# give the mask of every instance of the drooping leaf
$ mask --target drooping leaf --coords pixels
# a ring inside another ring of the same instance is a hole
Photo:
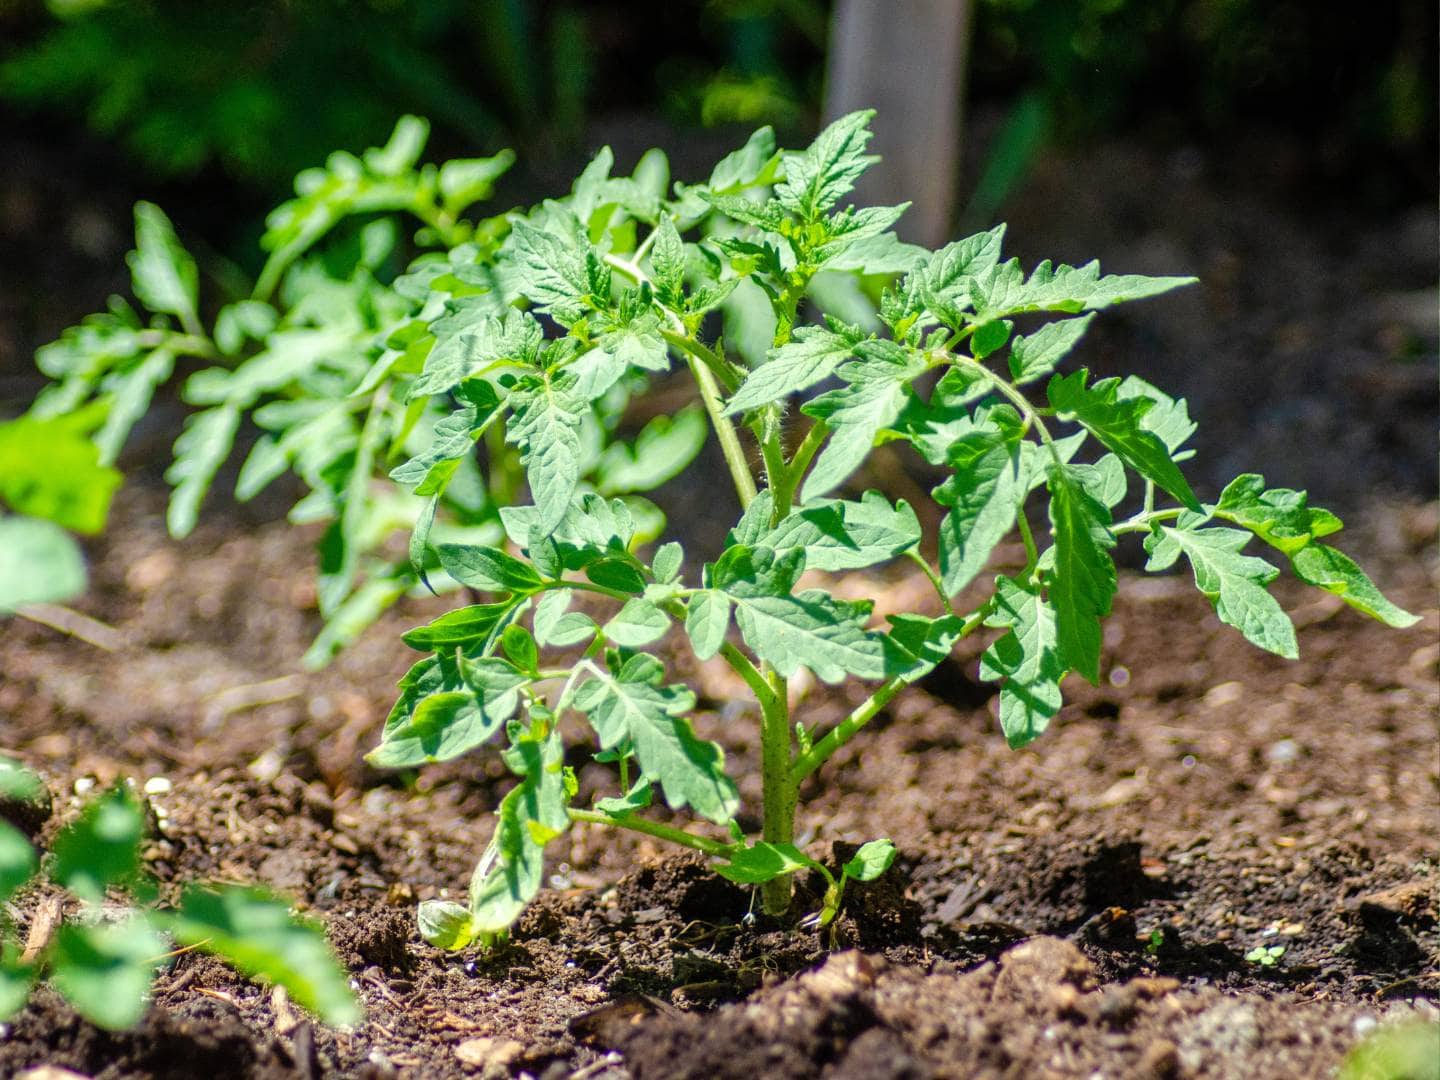
[[[1221,621],[1238,629],[1254,645],[1293,660],[1298,654],[1293,624],[1275,599],[1265,589],[1280,572],[1264,560],[1239,554],[1251,537],[1246,531],[1224,528],[1181,529],[1163,526],[1145,539],[1150,556],[1146,570],[1166,569],[1182,551],[1192,565],[1196,587],[1210,600]]]
[[[163,348],[152,351],[139,362],[119,375],[111,390],[110,406],[105,421],[93,440],[100,451],[100,460],[103,465],[112,465],[118,457],[133,426],[148,410],[156,388],[168,380],[173,372],[175,356],[172,352]]]
[[[544,582],[530,563],[509,554],[500,548],[461,544],[439,544],[436,549],[441,565],[449,575],[462,584],[482,591],[526,594],[539,590]]]
[[[419,903],[417,919],[420,934],[429,945],[449,951],[459,951],[471,943],[476,935],[469,908],[453,901],[430,900]]]
[[[507,440],[518,446],[538,513],[535,525],[543,533],[554,530],[568,510],[579,479],[581,454],[580,429],[583,418],[589,411],[588,403],[573,390],[572,380],[563,375],[557,377],[547,376],[530,378],[519,384],[509,397],[515,419],[507,430]]]
[[[905,614],[896,614],[888,617],[892,627],[883,639],[887,677],[913,682],[925,676],[948,657],[954,645],[963,634],[965,621],[957,616],[949,615],[937,618]]]
[[[1013,529],[1022,496],[1018,473],[1018,453],[1014,439],[994,424],[980,427],[951,444],[946,459],[955,473],[934,491],[935,502],[949,508],[939,527],[939,558],[942,580],[948,595],[955,596],[969,584],[984,567],[995,547]]]
[[[819,869],[820,865],[793,844],[762,842],[730,851],[727,862],[715,864],[715,869],[721,876],[740,884],[757,885],[806,869]]]
[[[663,669],[658,661],[644,654],[627,660],[617,673],[598,671],[578,688],[574,706],[587,715],[605,749],[627,740],[633,748],[643,777],[660,786],[670,808],[679,810],[687,805],[705,819],[721,824],[733,818],[739,806],[737,789],[724,770],[724,753],[716,744],[696,738],[685,715],[695,707],[695,696],[687,687],[662,685]]]
[[[1011,748],[1023,747],[1042,733],[1062,705],[1060,683],[1067,670],[1060,653],[1057,614],[1052,607],[1038,592],[1009,577],[1002,576],[996,579],[996,609],[986,620],[986,625],[1007,628],[1007,632],[994,642],[981,657],[980,678],[1000,682],[999,715],[1002,730]]]
[[[1115,568],[1109,550],[1115,543],[1108,510],[1090,495],[1068,465],[1052,465],[1048,473],[1051,498],[1050,515],[1054,540],[1054,561],[1048,580],[1048,599],[1055,609],[1059,651],[1065,666],[1098,684],[1101,643],[1100,619],[1109,613],[1117,582]]]
[[[1046,391],[1052,406],[1063,416],[1073,417],[1107,448],[1133,469],[1168,492],[1188,508],[1198,512],[1200,504],[1162,439],[1143,425],[1143,417],[1155,404],[1150,398],[1141,396],[1121,399],[1118,395],[1119,378],[1105,379],[1087,388],[1088,370],[1081,369],[1070,376],[1053,376]]]
[[[1291,555],[1292,568],[1301,580],[1340,597],[1345,603],[1389,626],[1401,628],[1409,627],[1419,621],[1419,616],[1406,611],[1386,598],[1354,560],[1337,549],[1320,543],[1311,543]]]
[[[723,593],[712,590],[703,590],[692,595],[688,600],[685,628],[696,657],[701,660],[706,660],[717,654],[723,644],[730,620],[731,605]]]
[[[490,849],[477,867],[470,884],[469,897],[472,928],[478,933],[497,933],[510,927],[542,885],[544,845],[568,829],[569,819],[566,810],[573,792],[563,767],[563,745],[556,730],[543,734],[524,732],[505,754],[507,766],[522,779],[502,800]]]
[[[422,651],[430,651],[472,646],[489,638],[514,610],[515,605],[512,599],[492,604],[471,605],[448,612],[425,626],[415,628],[402,635],[402,641],[412,648]]]
[[[291,999],[329,1024],[355,1024],[364,1016],[347,979],[327,942],[322,924],[293,916],[288,903],[256,888],[232,887],[216,890],[193,886],[185,890],[178,913],[168,927],[178,942],[218,956],[247,977],[284,987]]]

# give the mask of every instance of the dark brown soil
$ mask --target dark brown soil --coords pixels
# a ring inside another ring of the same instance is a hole
[[[900,698],[809,785],[801,821],[813,853],[888,833],[902,855],[886,879],[853,889],[838,924],[821,935],[755,918],[750,893],[647,841],[581,826],[557,846],[551,885],[500,953],[447,956],[422,944],[413,926],[416,901],[461,890],[506,782],[493,752],[421,773],[410,789],[360,766],[408,659],[393,648],[396,633],[439,605],[412,601],[325,673],[300,676],[288,664],[315,626],[304,538],[278,523],[237,536],[217,525],[181,546],[164,538],[157,496],[138,489],[124,498],[112,534],[95,548],[95,588],[81,607],[116,631],[109,652],[21,619],[0,630],[0,739],[46,776],[56,801],[42,844],[79,806],[75,791],[122,776],[170,779],[171,790],[151,797],[159,825],[145,858],[163,883],[197,878],[266,882],[323,916],[369,1013],[355,1031],[326,1030],[207,958],[183,956],[158,980],[154,1006],[137,1033],[102,1034],[45,991],[11,1024],[0,1048],[0,1074],[44,1063],[108,1077],[485,1075],[586,1076],[1323,1076],[1376,1018],[1425,1010],[1440,993],[1434,851],[1438,632],[1433,507],[1393,505],[1382,533],[1360,534],[1383,581],[1425,622],[1396,633],[1304,592],[1283,594],[1301,627],[1302,660],[1287,664],[1246,647],[1180,577],[1127,578],[1118,601],[1101,688],[1076,685],[1054,730],[1022,753],[1005,749],[967,653]],[[747,798],[755,798],[754,737],[726,668],[699,668],[703,732],[724,742]],[[858,688],[814,688],[799,712],[821,727],[850,706]],[[916,603],[921,584],[905,576],[863,585],[891,606]],[[1243,960],[1255,944],[1287,946],[1271,969]],[[581,770],[582,800],[605,776],[595,767]],[[816,899],[803,882],[797,912]]]
[[[1414,290],[1434,284],[1434,207],[1379,227],[1339,224],[1326,241],[1252,178],[1208,176],[1190,157],[1112,148],[1084,159],[1047,162],[1017,204],[1012,233],[1022,254],[1105,258],[1115,270],[1201,273],[1206,291],[1108,321],[1086,362],[1141,373],[1192,398],[1205,441],[1193,472],[1201,488],[1259,461],[1273,483],[1314,487],[1317,501],[1347,512],[1346,546],[1422,623],[1397,633],[1311,592],[1281,590],[1300,628],[1302,660],[1289,664],[1251,649],[1178,577],[1124,578],[1098,689],[1074,682],[1054,729],[1024,752],[1007,751],[990,713],[992,688],[976,680],[977,641],[891,705],[806,788],[800,826],[814,856],[889,834],[902,854],[885,879],[853,888],[833,930],[811,934],[758,917],[753,896],[650,841],[580,826],[556,845],[550,886],[499,953],[446,955],[421,943],[412,918],[418,900],[460,895],[509,779],[493,750],[401,779],[363,766],[409,656],[397,633],[442,609],[440,602],[408,602],[323,673],[305,676],[294,665],[317,628],[308,536],[219,510],[183,545],[165,537],[161,497],[137,483],[122,494],[112,531],[92,546],[94,589],[77,607],[109,627],[92,646],[21,618],[0,624],[0,747],[41,771],[55,798],[41,845],[77,810],[83,790],[122,777],[168,779],[145,860],[165,884],[201,879],[267,883],[322,917],[368,1011],[356,1030],[329,1030],[208,958],[185,954],[157,980],[154,1005],[136,1033],[101,1033],[43,990],[0,1036],[0,1077],[48,1064],[96,1077],[707,1077],[1324,1077],[1375,1022],[1415,1014],[1435,1018],[1440,989],[1440,867],[1435,860],[1440,634],[1436,589],[1434,306],[1417,321]],[[694,669],[701,733],[724,744],[748,806],[758,805],[758,746],[741,685],[722,665]],[[33,383],[15,370],[35,331],[80,315],[0,311],[0,367],[26,393]],[[927,585],[905,576],[842,583],[891,609],[926,604]],[[815,688],[799,704],[800,719],[822,729],[859,701],[860,687]],[[582,802],[610,780],[595,766],[580,768]],[[1286,947],[1271,968],[1243,959],[1255,945]],[[29,235],[32,216],[7,203],[6,229]],[[1102,207],[1076,203],[1077,187],[1109,194]],[[797,915],[813,908],[815,884],[802,881]],[[124,215],[105,243],[123,248]]]

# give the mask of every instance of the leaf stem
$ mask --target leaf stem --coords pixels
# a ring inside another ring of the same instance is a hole
[[[884,707],[909,681],[905,676],[894,676],[885,682],[868,698],[794,761],[790,769],[789,777],[792,793],[803,780],[820,767],[881,711]],[[966,637],[982,624],[991,611],[991,605],[987,603],[971,615],[964,624],[956,640]]]
[[[750,659],[733,644],[726,642],[721,646],[720,654],[744,680],[756,697],[763,710],[766,706],[772,694],[772,687]]]
[[[701,398],[716,434],[743,508],[747,508],[756,496],[757,490],[746,456],[733,424],[725,413],[712,370],[692,353],[687,357],[692,374],[699,389]]]
[[[916,548],[912,547],[903,553],[920,567],[935,590],[947,614],[952,616],[956,614],[944,589],[943,583],[928,561]]]
[[[635,816],[617,817],[601,812],[569,807],[566,811],[571,821],[603,825],[634,831],[693,849],[714,857],[728,857],[733,850],[733,846],[690,833],[682,829]]]

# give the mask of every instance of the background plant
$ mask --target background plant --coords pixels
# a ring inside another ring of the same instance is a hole
[[[38,887],[40,862],[23,832],[0,819],[0,905],[4,905],[0,960],[0,1020],[22,1009],[39,981],[47,981],[87,1019],[104,1028],[133,1027],[147,1010],[154,974],[180,952],[194,949],[214,954],[245,975],[284,987],[292,999],[331,1024],[357,1023],[361,1015],[345,975],[330,952],[321,926],[292,916],[288,903],[254,888],[186,886],[174,908],[156,906],[157,886],[142,867],[140,849],[144,833],[144,807],[125,783],[89,800],[75,821],[57,836],[43,872],[47,885]],[[47,812],[49,796],[38,776],[11,761],[0,758],[0,795],[11,810],[42,804]],[[13,899],[26,888],[45,891],[32,911],[30,930],[23,945],[13,933]]]
[[[1415,620],[1386,600],[1352,560],[1323,542],[1341,523],[1297,491],[1269,488],[1257,473],[1238,476],[1213,503],[1200,501],[1180,469],[1194,425],[1184,404],[1138,378],[1091,380],[1087,371],[1056,372],[1102,308],[1167,292],[1194,279],[1102,275],[1098,265],[1022,267],[1000,255],[1003,226],[930,252],[897,243],[891,230],[905,207],[841,208],[841,201],[867,166],[868,113],[854,113],[829,126],[803,153],[780,154],[767,128],[715,167],[708,181],[644,203],[614,194],[615,211],[595,217],[611,181],[592,164],[570,197],[514,224],[495,261],[504,314],[447,300],[447,333],[465,346],[433,349],[409,394],[448,395],[457,455],[492,430],[519,452],[534,504],[500,509],[511,547],[439,542],[436,557],[452,578],[490,597],[404,635],[425,656],[406,676],[371,763],[399,768],[452,758],[504,733],[517,784],[501,802],[494,834],[472,878],[468,905],[427,903],[420,915],[428,939],[452,948],[501,936],[540,886],[545,845],[578,821],[635,830],[705,852],[729,878],[762,886],[765,911],[784,913],[794,872],[820,866],[794,844],[797,788],[907,685],[935,667],[965,635],[994,630],[980,674],[1000,684],[999,723],[1012,747],[1034,740],[1058,711],[1067,674],[1099,681],[1102,621],[1118,586],[1112,549],[1128,535],[1142,540],[1153,572],[1185,559],[1220,619],[1269,652],[1295,657],[1294,626],[1266,589],[1280,571],[1244,549],[1256,537],[1284,555],[1299,578],[1396,627]],[[634,519],[623,503],[579,490],[578,446],[585,415],[630,368],[664,369],[676,358],[690,370],[744,510],[719,556],[696,573],[673,540],[642,557]],[[763,797],[761,836],[752,843],[736,823],[740,800],[719,747],[698,737],[689,721],[697,699],[650,650],[677,625],[700,661],[719,655],[747,684],[759,710]],[[872,607],[800,582],[804,571],[851,572],[904,557],[924,568],[941,614],[894,613],[883,630],[871,625]],[[931,493],[944,512],[936,535],[925,537],[914,509],[874,491],[835,498],[877,445],[902,442],[949,476]],[[792,715],[792,681],[803,667],[830,684],[853,676],[879,685],[833,729],[814,732]],[[559,727],[568,715],[583,717],[618,776],[617,794],[580,808]],[[874,311],[848,323],[814,288],[826,273],[854,286],[894,278]],[[817,923],[832,919],[846,877],[882,872],[892,849],[881,841],[830,881]],[[961,606],[1002,540],[1018,531],[1025,562],[1004,568],[974,606]],[[646,815],[656,796],[723,829],[723,840]],[[744,289],[762,300],[722,336],[709,312]],[[751,359],[735,344],[763,324],[768,348]],[[1050,542],[1031,525],[1031,502],[1043,504]],[[1134,514],[1117,515],[1134,478],[1140,494]],[[801,421],[787,415],[787,401],[799,394]]]
[[[235,496],[248,501],[289,470],[309,489],[289,514],[293,522],[329,522],[320,542],[319,606],[327,625],[306,658],[313,667],[328,660],[399,596],[426,578],[426,562],[386,550],[386,540],[421,523],[418,534],[496,542],[501,536],[497,507],[511,501],[521,480],[513,453],[496,441],[483,470],[469,453],[456,453],[456,423],[446,404],[409,392],[433,348],[442,357],[467,345],[453,330],[457,312],[497,314],[506,310],[492,264],[511,223],[507,217],[472,220],[463,215],[512,163],[512,153],[419,166],[428,128],[424,120],[403,118],[386,145],[357,157],[341,151],[296,179],[296,196],[270,214],[262,244],[269,255],[249,295],[227,302],[207,322],[201,305],[198,268],[160,208],[143,202],[136,207],[136,247],[129,261],[138,308],[119,298],[36,355],[41,370],[53,380],[24,419],[0,431],[0,455],[11,445],[27,465],[9,472],[1,493],[20,509],[36,506],[41,492],[62,483],[73,493],[96,476],[118,483],[112,466],[158,389],[188,366],[180,397],[197,408],[175,445],[168,524],[176,538],[192,532],[203,500],[234,448],[247,418],[262,430],[235,478]],[[703,443],[706,428],[698,410],[655,419],[631,444],[613,441],[629,392],[645,384],[638,364],[635,372],[614,384],[583,426],[576,468],[607,495],[647,490],[682,469]],[[611,184],[643,202],[667,182],[664,159],[650,158],[637,178]],[[62,523],[89,533],[101,526],[98,488],[90,503],[72,505]],[[659,512],[638,500],[630,504],[651,532],[659,528]],[[376,482],[398,465],[393,475],[419,497]],[[60,481],[54,468],[64,454],[72,467],[85,457],[90,471],[69,467]],[[48,477],[39,488],[26,479],[38,470]],[[419,227],[402,233],[401,214]],[[418,250],[408,274],[398,272]],[[14,503],[20,486],[31,494]]]

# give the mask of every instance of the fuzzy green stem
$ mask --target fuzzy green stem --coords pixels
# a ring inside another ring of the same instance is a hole
[[[953,616],[955,612],[947,595],[942,581],[928,561],[919,551],[912,547],[903,553],[922,569],[938,596],[947,614]]]
[[[702,401],[715,431],[742,506],[747,509],[757,494],[755,482],[734,426],[725,414],[718,388],[710,368],[690,353],[687,358],[693,376],[699,389]]]
[[[778,674],[770,672],[771,698],[762,702],[762,771],[763,805],[762,838],[769,843],[793,843],[797,788],[792,776],[791,733],[786,682]],[[793,883],[787,874],[762,885],[762,908],[768,915],[781,915],[789,908],[793,891]]]
[[[572,822],[581,822],[604,825],[633,831],[681,845],[714,857],[726,857],[733,851],[733,846],[693,834],[681,829],[631,815],[621,818],[600,812],[567,807],[567,814]]]

